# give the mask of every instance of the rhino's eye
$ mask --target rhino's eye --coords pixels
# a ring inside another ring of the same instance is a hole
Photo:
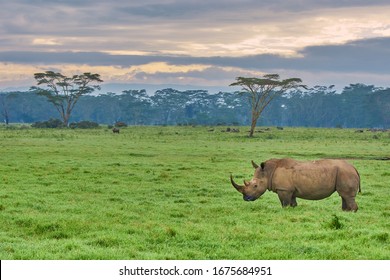
[[[255,185],[254,184],[254,188],[257,188],[259,186]]]

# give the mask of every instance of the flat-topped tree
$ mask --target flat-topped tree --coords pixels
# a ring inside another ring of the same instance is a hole
[[[62,120],[65,126],[68,126],[70,117],[71,114],[80,97],[83,95],[91,93],[96,89],[100,90],[100,86],[96,84],[104,81],[100,79],[100,74],[84,73],[80,75],[73,75],[72,77],[68,77],[60,73],[56,73],[52,71],[47,71],[43,73],[35,73],[34,76],[38,86],[31,87],[30,90],[31,90],[38,95],[45,96],[51,104],[52,103],[60,114]],[[39,87],[41,84],[44,87]]]
[[[251,105],[251,128],[249,133],[249,137],[252,137],[258,120],[262,112],[273,99],[278,96],[282,96],[290,90],[295,88],[302,87],[306,88],[306,86],[302,85],[302,80],[299,78],[291,78],[283,80],[280,80],[280,76],[277,74],[267,74],[260,78],[253,78],[237,77],[235,83],[230,84],[230,86],[242,86],[242,91],[238,93],[249,96],[249,101]]]

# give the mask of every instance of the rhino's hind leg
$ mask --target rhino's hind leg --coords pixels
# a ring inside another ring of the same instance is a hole
[[[353,197],[346,197],[348,198],[342,197],[342,210],[345,211],[352,211],[356,212],[358,210],[358,206],[355,201],[355,198]]]

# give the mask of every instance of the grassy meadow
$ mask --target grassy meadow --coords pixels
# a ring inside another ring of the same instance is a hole
[[[246,259],[390,259],[390,161],[382,159],[390,156],[390,132],[367,132],[357,133],[352,129],[271,128],[267,131],[256,133],[254,138],[247,138],[247,127],[240,127],[240,133],[220,132],[227,127],[129,127],[116,134],[105,128],[87,130],[14,128],[9,130],[0,125],[0,259]],[[229,176],[233,174],[237,182],[251,178],[254,171],[250,163],[252,159],[259,164],[263,159],[289,157],[298,159],[345,158],[355,165],[361,174],[362,193],[357,196],[358,213],[350,213],[341,211],[341,199],[337,193],[326,199],[318,201],[298,200],[298,207],[282,209],[276,193],[267,192],[255,202],[245,202],[240,194],[230,185]]]

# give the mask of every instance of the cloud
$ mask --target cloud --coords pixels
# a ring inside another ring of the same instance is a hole
[[[159,0],[133,1],[70,1],[17,0],[4,2],[0,11],[0,36],[7,44],[0,45],[0,50],[17,50],[99,52],[157,52],[161,54],[182,54],[194,56],[237,56],[270,53],[292,56],[298,50],[306,46],[345,42],[369,37],[390,36],[390,5],[380,6],[387,1],[352,1],[279,1],[273,0],[261,1],[247,0],[239,1],[227,0],[205,1],[163,1]],[[60,44],[55,45],[34,43],[38,39],[49,39]]]
[[[285,57],[279,55],[265,54],[249,56],[233,57],[216,56],[211,57],[175,56],[147,55],[114,55],[105,53],[91,52],[0,52],[0,61],[10,64],[35,65],[41,69],[57,65],[59,69],[82,68],[89,72],[88,67],[102,71],[111,79],[120,79],[131,80],[131,78],[138,79],[142,76],[147,77],[177,77],[186,78],[195,77],[200,79],[201,75],[204,83],[209,79],[211,84],[223,79],[222,75],[226,75],[230,79],[235,75],[259,75],[263,73],[281,72],[296,73],[307,73],[332,72],[340,75],[358,73],[365,73],[369,75],[379,75],[390,74],[390,37],[353,41],[340,45],[315,46],[307,47],[299,51],[299,56]],[[210,70],[214,71],[212,76]],[[2,67],[7,67],[4,63]]]
[[[97,52],[32,52],[10,51],[0,52],[0,61],[12,63],[53,64],[87,64],[93,66],[103,65],[105,66],[114,65],[122,67],[128,67],[153,63],[158,63],[154,65],[157,69],[163,66],[168,69],[167,65],[214,65],[226,67],[236,67],[260,70],[267,69],[287,69],[337,71],[350,71],[355,72],[359,71],[389,73],[390,69],[390,37],[379,38],[351,41],[344,44],[338,44],[307,47],[297,51],[298,56],[288,57],[272,54],[263,54],[248,56],[233,57],[225,56],[198,57],[194,56],[143,55],[122,55]],[[48,45],[52,42],[48,40]]]
[[[390,73],[390,48],[388,47],[390,44],[390,37],[386,37],[384,38],[377,38],[362,40],[352,41],[342,45],[316,46],[305,48],[301,53],[304,58],[299,62],[299,67],[316,70],[315,69],[339,72],[356,72],[381,73]]]
[[[32,41],[33,46],[34,45],[44,45],[53,46],[60,45],[62,44],[55,39],[47,38],[37,38]]]
[[[315,1],[249,0],[238,1],[232,0],[190,0],[184,1],[170,0],[117,1],[87,0],[83,1],[71,0],[20,0],[10,1],[0,0],[0,83],[11,83],[12,71],[16,84],[23,79],[29,80],[33,72],[48,69],[71,71],[90,69],[104,73],[108,79],[128,81],[146,79],[150,82],[166,79],[180,83],[187,81],[212,84],[223,83],[236,75],[257,75],[263,73],[275,72],[293,76],[303,75],[314,81],[320,81],[320,75],[327,81],[341,75],[345,77],[369,77],[373,81],[375,75],[381,80],[389,70],[390,6],[387,0],[368,1],[324,0]]]
[[[162,71],[137,71],[131,78],[131,82],[149,82],[157,84],[183,84],[198,85],[217,86],[221,86],[221,88],[225,88],[234,81],[237,76],[261,76],[262,72],[233,67],[205,66],[198,69],[183,68],[179,66],[175,66],[175,71],[168,72]]]

